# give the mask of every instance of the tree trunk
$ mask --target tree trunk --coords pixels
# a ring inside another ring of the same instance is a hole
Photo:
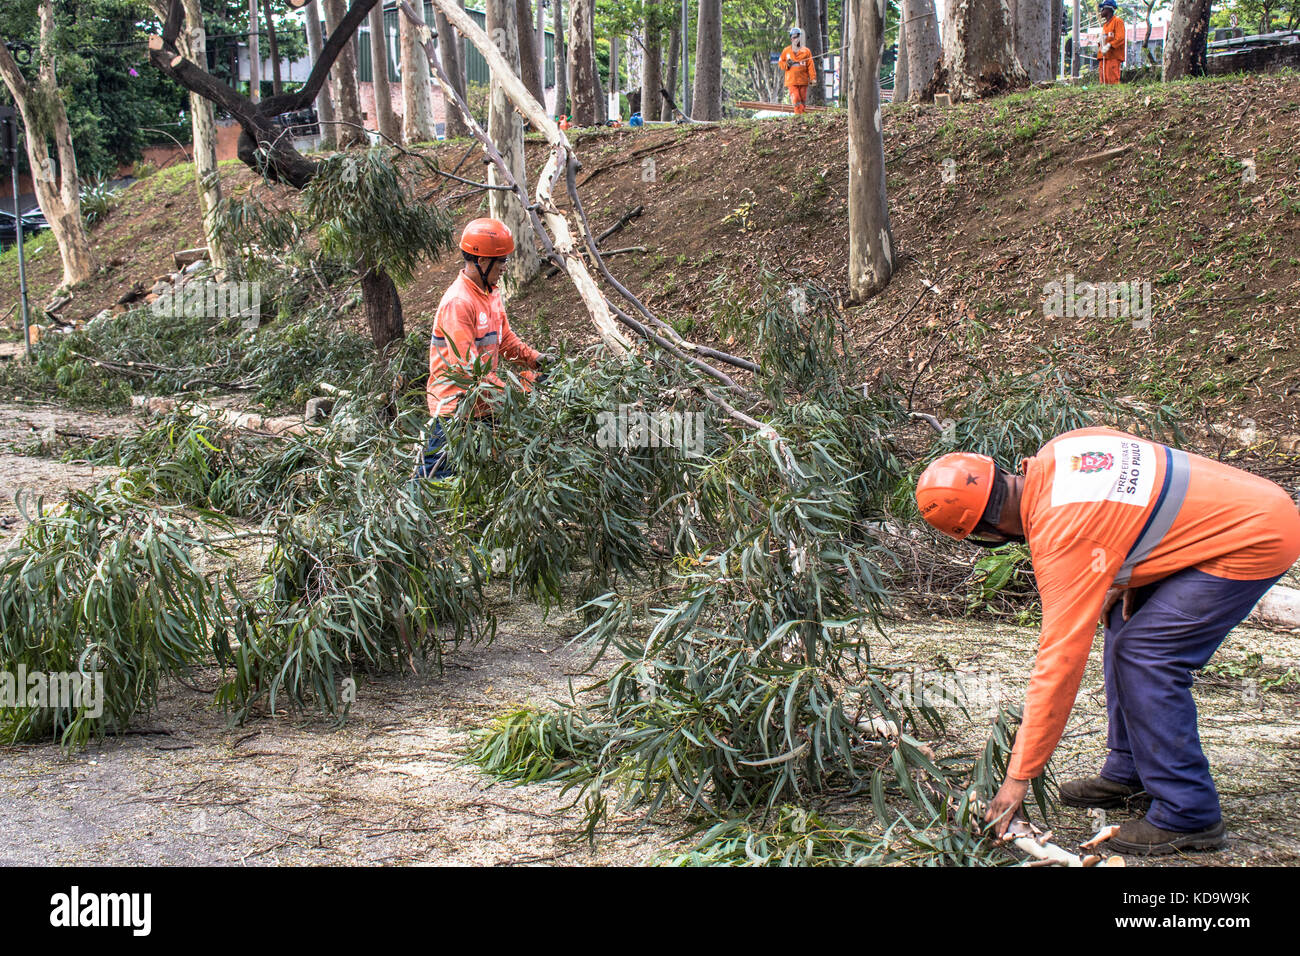
[[[259,36],[260,29],[258,11],[258,0],[249,0],[249,42],[248,46],[249,56],[250,100],[254,103],[260,102],[260,84],[261,62]]]
[[[215,125],[215,111],[212,103],[197,93],[189,92],[189,99],[192,127],[194,170],[199,202],[208,254],[208,260],[217,271],[224,273],[229,269],[231,253],[226,242],[215,233],[215,217],[222,195],[216,152],[217,137]],[[200,69],[207,71],[206,37],[199,0],[183,0],[186,27],[178,37],[182,53]]]
[[[717,121],[722,119],[721,82],[722,40],[721,35],[721,0],[699,0],[696,38],[695,71],[692,100],[692,119],[708,121]]]
[[[331,72],[338,103],[336,136],[338,147],[343,149],[368,143],[361,111],[357,80],[355,46],[350,42],[345,44],[334,63]],[[343,0],[323,0],[327,27],[331,36],[335,32],[346,11],[347,6]]]
[[[607,104],[606,118],[612,118],[607,105],[612,102],[615,108],[613,113],[621,117],[621,79],[620,58],[621,54],[619,38],[617,34],[610,37],[609,72],[609,85],[608,94],[606,98]]]
[[[409,143],[435,141],[437,133],[433,110],[429,63],[425,52],[418,39],[415,26],[404,16],[399,16],[399,30],[403,101],[403,138]],[[417,0],[412,5],[416,13],[423,19],[424,14],[422,1]]]
[[[1018,61],[1027,74],[1030,84],[1052,79],[1051,62],[1051,11],[1057,0],[1009,0],[1009,11],[1012,17],[1014,50]]]
[[[569,10],[568,49],[569,90],[572,103],[572,123],[578,126],[591,126],[597,122],[597,88],[592,27],[593,0],[570,0]]]
[[[907,33],[909,100],[916,102],[925,102],[933,99],[936,77],[940,64],[941,52],[934,0],[903,0],[903,16]]]
[[[543,62],[538,56],[530,0],[515,0],[517,13],[516,20],[518,28],[518,52],[520,63],[520,76],[529,92],[540,103],[545,104]]]
[[[377,351],[381,352],[391,343],[404,337],[404,317],[399,294],[391,277],[381,269],[374,268],[363,273],[361,279],[362,300],[371,337]]]
[[[894,75],[893,102],[906,102],[909,97],[908,52],[905,24],[900,18],[897,43],[897,52]]]
[[[1026,86],[1028,82],[1027,75],[1016,59],[1007,0],[951,0],[946,6],[943,35],[942,84],[955,100],[979,98]]]
[[[329,82],[321,86],[315,102],[321,130],[321,148],[329,150],[337,149],[337,127],[334,125],[336,118]],[[320,58],[323,44],[322,34],[320,26],[321,17],[316,0],[309,0],[306,11],[308,41],[313,64]]]
[[[1051,53],[1050,79],[1054,81],[1059,74],[1061,53],[1061,28],[1063,21],[1063,8],[1064,0],[1051,0],[1051,14],[1052,20],[1050,25]]]
[[[658,21],[660,0],[647,0],[645,7],[645,48],[643,62],[641,92],[641,111],[643,119],[647,121],[658,120],[660,113],[661,95],[659,91],[663,82],[662,47],[662,31]]]
[[[1166,82],[1187,77],[1206,75],[1206,44],[1210,12],[1210,0],[1174,0],[1171,17],[1167,28],[1163,59],[1162,78]]]
[[[886,0],[858,0],[853,6],[854,42],[851,48],[848,76],[849,146],[849,288],[852,301],[860,303],[877,294],[889,284],[893,268],[892,234],[887,200],[878,78],[884,38]]]
[[[821,105],[825,104],[823,57],[825,51],[822,47],[819,6],[819,0],[796,0],[795,6],[798,26],[803,30],[805,44],[813,55],[817,79],[808,88],[808,105]]]
[[[269,54],[271,59],[273,82],[273,94],[280,95],[283,91],[280,63],[278,49],[278,41],[274,24],[274,16],[270,0],[264,0],[263,11],[268,33]],[[206,63],[202,64],[206,69]]]
[[[389,63],[381,1],[377,2],[371,9],[368,16],[370,49],[372,66],[372,78],[376,115],[376,128],[382,136],[397,143],[401,143],[401,127],[393,108],[388,67]]]
[[[459,34],[442,13],[435,8],[435,24],[438,34],[437,47],[444,71],[448,74],[458,94],[465,99],[465,73],[460,59],[461,47]],[[460,112],[448,104],[444,110],[445,122],[445,135],[449,138],[459,138],[469,136],[470,132]]]
[[[552,26],[554,37],[554,48],[553,52],[556,78],[556,93],[554,115],[559,116],[568,115],[567,104],[569,92],[567,59],[564,36],[563,0],[552,0],[553,17]]]
[[[681,55],[681,45],[682,39],[680,21],[680,17],[673,16],[670,37],[667,74],[664,79],[663,88],[668,90],[675,99],[678,95],[679,75],[679,66]],[[659,119],[663,121],[673,121],[672,108],[667,101],[661,94],[656,98],[659,105]],[[684,102],[680,106],[684,109]]]
[[[0,75],[19,110],[26,133],[26,149],[38,202],[58,245],[63,267],[63,287],[89,279],[95,270],[95,261],[84,228],[80,207],[80,186],[70,126],[56,75],[56,55],[53,49],[55,27],[53,0],[42,0],[39,10],[40,36],[38,51],[40,63],[36,79],[29,81],[24,78],[4,44],[0,42]],[[57,172],[52,165],[48,148],[48,139],[54,140],[58,159]]]
[[[489,214],[505,223],[514,235],[516,247],[513,259],[511,278],[520,284],[526,283],[538,274],[540,263],[530,216],[517,195],[500,190],[489,191]],[[515,180],[520,183],[527,183],[524,153],[523,118],[514,108],[501,82],[494,74],[492,82],[487,133],[496,146]],[[518,77],[521,59],[516,0],[486,0],[486,32]],[[500,183],[497,167],[488,166],[488,183]]]

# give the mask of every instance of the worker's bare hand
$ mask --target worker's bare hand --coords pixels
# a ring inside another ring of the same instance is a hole
[[[1105,597],[1101,614],[1101,622],[1104,627],[1108,627],[1108,621],[1111,610],[1122,594],[1123,599],[1122,618],[1126,622],[1132,617],[1133,590],[1129,589],[1110,588]]]
[[[1029,787],[1029,781],[1007,777],[986,811],[985,819],[996,838],[1000,839],[1021,807]]]

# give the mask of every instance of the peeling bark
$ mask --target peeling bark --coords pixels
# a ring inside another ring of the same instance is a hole
[[[943,61],[937,88],[946,89],[955,100],[974,99],[995,95],[1028,85],[1028,76],[1015,57],[1009,7],[1006,0],[952,0],[946,7],[943,32]]]
[[[338,54],[331,73],[338,102],[337,120],[339,124],[336,136],[338,147],[344,149],[354,146],[369,144],[365,133],[358,88],[356,55],[352,37],[348,36]],[[324,0],[327,29],[332,37],[339,28],[345,12],[344,0]]]
[[[1166,41],[1163,55],[1162,78],[1166,82],[1187,77],[1206,75],[1206,45],[1210,12],[1210,0],[1174,0],[1173,8],[1166,35]]]
[[[894,255],[886,188],[878,75],[883,50],[886,0],[858,0],[853,5],[853,43],[851,48],[848,76],[849,144],[849,288],[851,301],[860,303],[877,294],[887,286],[892,275]]]
[[[407,143],[436,141],[436,124],[434,119],[428,59],[417,35],[418,26],[402,16],[399,21],[400,60],[403,96],[403,133]],[[415,9],[418,16],[423,17],[422,4],[418,4]]]
[[[569,9],[568,50],[569,90],[572,103],[572,123],[579,126],[590,126],[596,123],[598,114],[597,100],[598,96],[592,27],[592,0],[570,0]]]
[[[934,0],[903,0],[902,8],[907,41],[908,73],[908,100],[914,102],[932,101],[941,57],[937,19]]]
[[[53,0],[42,0],[39,10],[40,34],[39,46],[40,64],[36,78],[29,80],[24,77],[4,44],[0,41],[0,74],[20,113],[26,134],[26,149],[38,203],[48,222],[59,249],[63,267],[63,286],[69,286],[89,278],[95,272],[95,262],[84,227],[80,207],[80,187],[76,159],[68,117],[59,92],[54,45],[55,24]],[[57,169],[52,161],[49,151],[50,139],[56,145]]]

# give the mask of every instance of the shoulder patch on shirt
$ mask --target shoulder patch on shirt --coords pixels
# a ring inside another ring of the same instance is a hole
[[[1082,502],[1111,501],[1145,507],[1151,499],[1158,467],[1156,446],[1146,441],[1111,435],[1092,435],[1063,438],[1054,445],[1055,469],[1051,499],[1051,506]]]

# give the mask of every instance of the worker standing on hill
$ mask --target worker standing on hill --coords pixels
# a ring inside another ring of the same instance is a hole
[[[1103,84],[1120,84],[1121,68],[1125,58],[1126,40],[1125,25],[1122,19],[1118,16],[1116,0],[1101,0],[1098,10],[1102,21],[1102,34],[1098,52],[1100,79]]]
[[[501,357],[525,366],[520,377],[526,387],[535,380],[537,370],[552,361],[554,357],[531,348],[512,331],[497,287],[515,247],[512,232],[497,219],[481,218],[468,223],[459,242],[466,263],[440,301],[432,332],[427,398],[433,426],[417,477],[445,478],[451,475],[443,449],[447,439],[442,420],[453,414],[466,387],[455,379],[469,377],[476,362],[488,365],[487,381],[505,387],[495,370]],[[487,407],[474,409],[476,419],[490,414]]]
[[[1121,852],[1155,854],[1222,848],[1225,840],[1219,801],[1198,736],[1192,672],[1204,666],[1227,635],[1300,555],[1300,512],[1285,490],[1272,482],[1212,460],[1106,428],[1085,428],[1060,435],[1020,465],[1020,474],[1005,473],[989,456],[967,453],[947,454],[928,466],[917,484],[919,511],[932,526],[954,538],[989,547],[1027,539],[1042,605],[1041,638],[1006,779],[985,816],[1000,836],[1021,806],[1031,780],[1040,774],[1060,740],[1080,685],[1100,615],[1105,628],[1104,679],[1108,716],[1108,756],[1098,776],[1065,782],[1059,792],[1068,806],[1110,808],[1151,801],[1145,818],[1124,823],[1109,845]]]
[[[781,53],[778,62],[785,75],[785,82],[796,114],[804,114],[806,108],[808,88],[810,84],[816,81],[816,69],[811,50],[806,46],[802,29],[795,27],[789,31],[791,42]]]

